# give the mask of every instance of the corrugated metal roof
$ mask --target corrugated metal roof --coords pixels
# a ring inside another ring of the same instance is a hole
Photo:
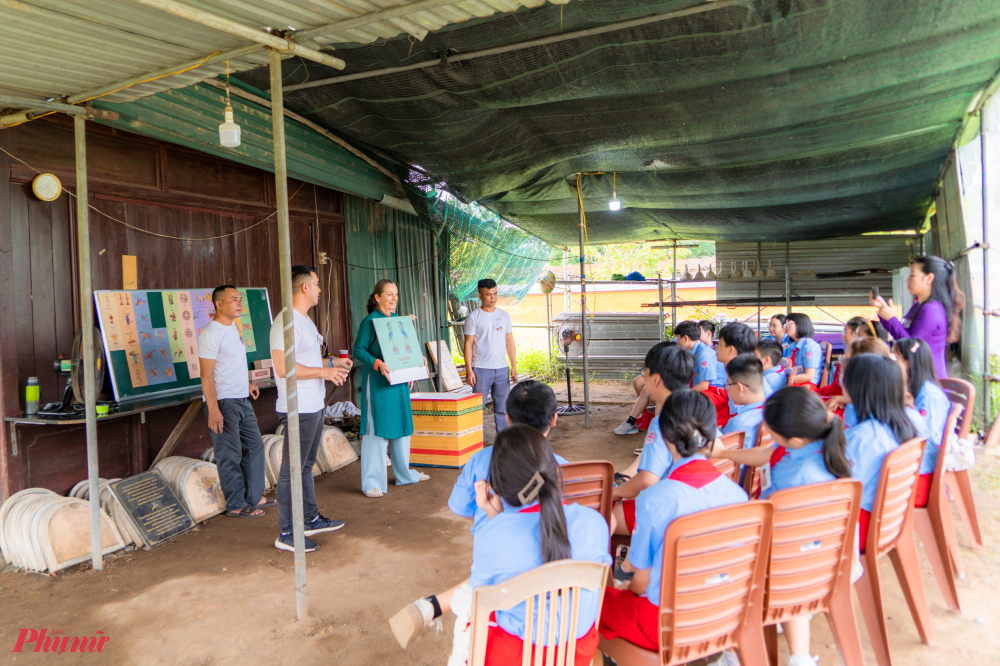
[[[79,94],[150,72],[249,45],[246,40],[128,0],[0,0],[0,87],[30,97],[50,98]],[[339,43],[368,43],[406,33],[418,39],[449,24],[545,4],[544,0],[226,0],[196,0],[189,4],[253,28],[293,29],[323,45]],[[107,101],[124,102],[172,88],[184,87],[227,71],[225,61],[218,61],[151,82],[140,83],[102,98]],[[244,70],[268,63],[264,49],[229,62],[232,71]],[[380,18],[378,12],[408,5],[430,7],[385,20],[365,22],[364,15]],[[320,32],[317,28],[351,19],[354,27]],[[561,4],[570,0],[552,0]]]

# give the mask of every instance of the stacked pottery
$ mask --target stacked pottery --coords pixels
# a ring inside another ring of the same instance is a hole
[[[180,501],[184,503],[195,522],[200,522],[227,510],[216,465],[201,460],[177,456],[171,456],[160,461],[154,468],[162,474],[166,482]]]
[[[215,455],[214,448],[207,448],[203,453],[201,457],[202,460],[211,463],[215,464]]]
[[[280,468],[275,466],[273,450],[277,449],[280,458],[280,453],[284,437],[280,434],[269,434],[262,436],[264,444],[264,458],[266,485],[270,488],[276,487],[278,473]]]
[[[140,546],[150,547],[127,510],[123,507],[111,488],[111,484],[121,479],[99,479],[100,502],[102,510],[115,525],[126,546],[134,544]],[[85,501],[89,501],[89,480],[83,480],[74,486],[68,495]]]
[[[334,426],[326,426],[323,430],[323,436],[319,448],[317,458],[317,466],[321,467],[323,473],[331,473],[357,460],[358,456],[342,431]]]
[[[47,489],[31,488],[12,495],[0,508],[0,548],[8,564],[42,572],[55,572],[89,560],[91,556],[89,503],[79,498],[61,496]],[[107,554],[125,546],[115,525],[102,511],[100,516],[102,553]]]

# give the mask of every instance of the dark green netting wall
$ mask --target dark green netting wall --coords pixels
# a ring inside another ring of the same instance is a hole
[[[530,233],[558,246],[577,244],[575,172],[609,172],[583,178],[582,189],[591,243],[684,238],[784,241],[918,227],[931,200],[945,158],[975,100],[1000,69],[1000,1],[989,0],[719,0],[709,11],[578,39],[414,71],[287,92],[287,106],[372,151],[432,175],[464,200],[481,202]],[[702,5],[698,0],[574,0],[563,6],[549,5],[452,26],[413,43],[403,37],[372,45],[337,45],[337,55],[349,63],[344,73],[296,60],[285,61],[285,85],[428,60]],[[256,87],[268,87],[266,69],[238,75]],[[623,209],[609,212],[613,171]]]

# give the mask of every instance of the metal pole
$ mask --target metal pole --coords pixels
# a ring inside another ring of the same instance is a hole
[[[438,249],[439,232],[435,230],[432,241],[433,305],[435,322],[434,331],[434,339],[433,343],[436,348],[437,364],[437,370],[434,383],[437,391],[444,392],[442,366],[445,361],[444,355],[438,339],[442,338],[441,328],[439,282]]]
[[[564,289],[564,306],[563,311],[568,313],[571,309],[571,299],[570,294],[571,288],[567,285]],[[567,265],[568,249],[563,249],[563,280],[567,280]]]
[[[678,245],[676,239],[673,240],[672,257],[671,292],[671,301],[673,304],[671,307],[671,314],[672,330],[676,329],[677,323],[677,311],[676,307],[677,297],[676,283],[677,269],[677,249]]]
[[[664,328],[664,323],[663,288],[661,273],[657,273],[658,292],[659,310],[659,315],[658,319],[659,327],[659,341],[663,342],[665,333]]]
[[[551,319],[551,294],[545,294],[546,324],[546,331],[548,355],[548,361],[551,366],[552,360],[552,347],[551,342],[552,342]]]
[[[791,314],[791,288],[790,265],[790,250],[789,243],[786,243],[785,289],[786,312],[786,316]]]
[[[584,261],[585,245],[585,222],[582,198],[579,205],[580,221],[579,226],[580,260],[581,302],[581,326],[580,330],[583,361],[584,412],[585,419],[584,428],[590,429],[589,416],[590,407],[589,398],[588,357],[586,331],[587,320],[586,307],[586,287]]]
[[[991,267],[990,230],[1000,225],[1000,166],[1000,100],[1000,96],[995,95],[981,110],[981,156],[983,187],[983,254],[984,300],[983,304],[984,320],[984,359],[983,374],[994,375],[991,365],[991,316],[995,311],[990,291]],[[983,381],[983,423],[989,423],[991,414],[991,381]]]
[[[281,63],[279,51],[269,49],[269,57],[272,105],[272,131],[273,135],[279,259],[282,295],[286,380],[288,451],[290,470],[293,524],[294,562],[297,618],[302,621],[308,618],[308,605],[304,543],[304,520],[301,459],[294,332],[293,323],[293,290],[292,286],[287,177]]]
[[[91,256],[90,247],[85,119],[80,115],[74,115],[75,138],[78,254],[82,337],[84,370],[85,422],[89,490],[92,566],[95,571],[103,569],[101,533],[97,429],[96,422],[95,362],[94,354],[93,325],[94,305],[91,278]]]
[[[756,334],[760,337],[761,325],[761,306],[758,301],[757,307],[757,325]],[[757,288],[757,296],[759,302],[762,296],[762,282],[758,279],[756,284]],[[757,260],[759,266],[762,260],[761,243],[757,242]]]

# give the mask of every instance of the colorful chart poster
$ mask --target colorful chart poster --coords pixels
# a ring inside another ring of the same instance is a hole
[[[246,288],[239,289],[242,299],[242,307],[241,316],[235,320],[245,346],[248,353],[257,351],[256,336],[252,324],[252,319],[250,315],[249,295]]]
[[[172,361],[176,363],[186,363],[183,332],[179,299],[180,292],[167,292],[162,293],[164,315],[167,327],[167,335]]]
[[[215,312],[214,307],[211,301],[211,291],[207,290],[193,290],[190,292],[190,300],[193,317],[195,338],[199,337],[204,328],[213,320]]]
[[[183,342],[183,348],[188,369],[189,377],[200,377],[200,364],[198,358],[197,338],[196,334],[191,291],[176,292],[179,307],[181,327],[181,335]]]
[[[114,351],[121,351],[125,349],[124,342],[124,338],[118,323],[120,317],[114,294],[106,292],[99,294],[101,315],[102,319],[103,329],[105,333],[105,345],[107,349]]]
[[[130,292],[119,292],[113,295],[117,301],[116,305],[119,316],[119,329],[124,339],[123,343],[128,361],[129,372],[132,385],[136,387],[143,386],[148,386],[148,382],[139,341],[140,337],[136,323],[136,318]]]
[[[425,363],[412,319],[407,316],[402,317],[378,318],[372,321],[379,342],[384,361],[390,370],[390,383],[395,384],[428,378]]]
[[[147,293],[142,291],[130,292],[139,338],[140,351],[148,385],[162,384],[176,381],[173,363],[169,352],[168,327],[154,327],[148,301],[149,297]]]

